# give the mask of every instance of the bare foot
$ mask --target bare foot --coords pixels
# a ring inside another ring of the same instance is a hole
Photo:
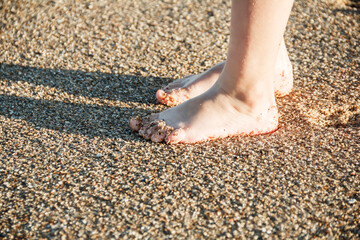
[[[272,132],[277,129],[278,119],[278,114],[274,94],[272,89],[268,90],[263,86],[251,92],[250,96],[258,96],[250,98],[244,98],[244,95],[232,94],[225,91],[221,84],[221,75],[219,80],[208,90],[204,93],[181,104],[158,114],[154,114],[149,117],[142,119],[138,117],[130,120],[130,127],[146,139],[150,139],[154,142],[159,142],[164,141],[169,144],[180,143],[192,143],[235,135],[254,135]]]
[[[161,103],[168,106],[175,106],[180,104],[184,102],[189,99],[196,97],[208,90],[216,81],[220,75],[226,62],[223,62],[216,65],[203,73],[196,75],[191,75],[181,79],[176,80],[168,85],[164,88],[157,91],[156,96],[157,100]],[[292,65],[289,59],[285,44],[283,39],[281,44],[279,53],[277,58],[276,69],[276,75],[274,83],[275,94],[279,97],[284,96],[290,93],[292,89],[293,85],[293,80]]]
[[[184,97],[190,99],[175,107],[143,119],[137,118],[130,120],[130,127],[142,136],[155,142],[160,142],[164,140],[168,143],[191,143],[235,135],[251,135],[269,133],[275,131],[278,125],[278,112],[275,100],[275,87],[285,87],[293,84],[283,83],[275,84],[277,65],[283,66],[280,75],[285,75],[284,62],[277,63],[277,58],[287,58],[286,48],[284,54],[280,51],[281,45],[285,46],[281,41],[291,9],[293,1],[285,0],[279,0],[275,6],[271,1],[258,1],[254,0],[242,1],[232,0],[230,37],[227,60],[220,75],[214,84],[201,94],[196,97],[191,96],[191,91],[184,94],[180,93],[181,97],[172,101],[163,101],[167,104],[181,102]],[[159,92],[158,97],[163,100],[163,92]],[[174,89],[184,89],[181,84]]]

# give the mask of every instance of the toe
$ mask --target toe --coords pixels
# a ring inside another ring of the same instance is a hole
[[[165,140],[167,144],[174,144],[179,143],[183,140],[185,139],[185,131],[182,129],[177,129],[173,131],[167,136],[166,136]]]
[[[162,132],[160,121],[156,120],[152,122],[151,122],[148,127],[144,132],[144,133],[143,137],[148,140],[150,139],[152,140],[154,139],[157,140],[153,142],[159,142],[162,135],[164,135],[166,134]]]
[[[187,94],[185,89],[175,89],[177,90],[173,90],[167,93],[167,92],[157,94],[157,98],[159,102],[165,105],[170,106],[172,107],[180,104],[189,99],[189,97]],[[160,97],[164,96],[165,95],[164,99]]]
[[[193,76],[198,76],[196,75],[190,75],[186,77],[185,78],[179,79],[169,84],[165,87],[163,89],[159,89],[156,93],[156,97],[158,101],[162,104],[169,106],[175,106],[189,99],[189,98],[186,93],[186,91],[184,87],[188,81],[192,79]]]
[[[156,123],[154,121],[150,121],[151,116],[149,117],[147,117],[147,119],[143,121],[144,123],[142,127],[141,127],[139,131],[139,135],[143,137],[143,138],[148,140],[152,138],[151,137],[154,131],[155,126],[156,128]]]
[[[150,139],[154,142],[161,142],[165,140],[167,144],[173,144],[181,142],[185,137],[185,133],[183,129],[174,130],[174,128],[170,126],[167,126],[165,121],[157,119],[159,114],[153,114],[143,118],[137,117],[130,120],[130,125],[132,129],[138,131],[139,135],[148,140]]]
[[[167,135],[172,131],[167,131],[167,127],[165,122],[161,120],[158,120],[157,117],[158,114],[154,114],[147,117],[143,121],[143,125],[140,129],[139,131],[139,135],[148,140],[151,139],[155,142],[161,142],[164,138]]]
[[[157,100],[162,104],[169,106],[174,106],[176,102],[175,98],[172,95],[174,91],[174,90],[168,93],[161,89],[157,91],[156,96]]]
[[[166,132],[161,130],[158,131],[151,136],[151,140],[152,142],[156,142],[158,143],[163,141],[166,136]]]
[[[161,89],[159,89],[156,94],[156,97],[159,103],[169,106],[173,106],[175,101],[175,99],[168,93]]]
[[[139,130],[142,126],[142,121],[140,117],[138,115],[136,118],[132,118],[129,123],[131,129],[135,131],[139,131]]]
[[[146,124],[145,125],[141,127],[139,131],[138,130],[139,135],[146,139],[150,139],[151,135],[150,137],[148,133],[149,126],[150,125]]]
[[[161,89],[160,89],[156,92],[156,97],[157,99],[160,103],[164,103],[163,102],[167,95],[165,91]]]
[[[153,136],[152,134],[151,139],[153,142],[161,142],[169,135],[174,131],[173,127],[167,126],[165,121],[161,120],[157,122],[157,124],[156,128],[153,132]]]

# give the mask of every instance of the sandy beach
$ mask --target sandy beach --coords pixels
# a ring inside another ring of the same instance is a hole
[[[128,127],[130,117],[162,111],[168,107],[157,103],[155,96],[157,89],[178,78],[202,72],[225,59],[229,39],[230,1],[121,0],[117,1],[19,1],[4,0],[0,2],[0,239],[287,239],[360,239],[360,9],[340,2],[334,3],[323,0],[295,1],[285,34],[285,40],[294,70],[294,91],[287,96],[277,99],[280,115],[280,128],[272,134],[249,137],[234,137],[196,144],[178,145],[155,144],[143,139]]]

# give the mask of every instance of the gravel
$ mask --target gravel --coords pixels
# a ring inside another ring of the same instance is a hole
[[[143,139],[129,129],[128,121],[132,116],[150,114],[167,108],[157,104],[154,94],[158,88],[175,79],[190,74],[196,74],[225,59],[229,37],[230,1],[181,1],[167,0],[147,1],[143,0],[127,1],[15,1],[5,0],[0,2],[0,239],[33,239],[54,238],[58,239],[113,238],[217,239],[236,238],[281,239],[360,239],[360,56],[360,17],[358,9],[341,1],[299,0],[295,2],[285,36],[295,75],[295,89],[290,95],[278,100],[281,116],[279,130],[272,134],[252,137],[235,137],[198,144],[168,146],[164,144],[154,144]]]

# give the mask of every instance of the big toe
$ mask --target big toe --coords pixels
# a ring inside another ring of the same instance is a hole
[[[163,89],[159,89],[156,93],[156,96],[157,100],[161,103],[163,103],[164,99],[166,98],[167,94]]]

